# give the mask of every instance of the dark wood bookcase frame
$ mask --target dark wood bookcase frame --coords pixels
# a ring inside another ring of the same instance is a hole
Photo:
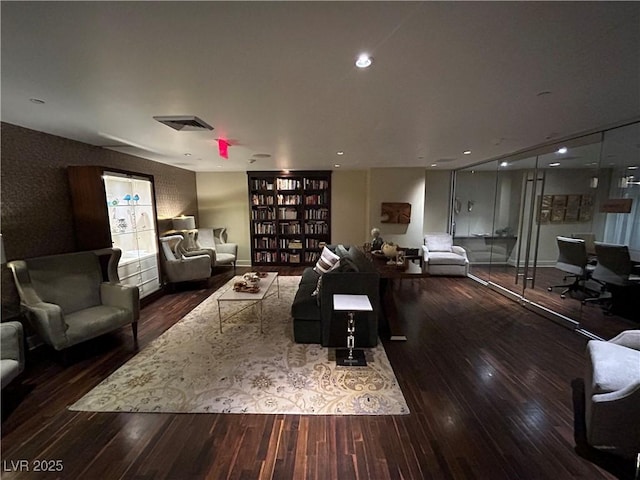
[[[329,244],[331,239],[331,171],[256,171],[247,173],[250,211],[251,265],[263,266],[274,265],[310,265],[316,262],[325,244]]]

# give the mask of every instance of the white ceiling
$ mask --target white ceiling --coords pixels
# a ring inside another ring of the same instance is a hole
[[[2,121],[198,171],[234,171],[273,169],[333,169],[336,162],[347,168],[410,166],[457,168],[576,133],[636,118],[640,115],[640,2],[87,2],[1,2]],[[216,128],[211,132],[178,132],[153,120],[156,115],[196,115]],[[353,63],[361,51],[374,55],[373,67],[359,71]],[[219,157],[215,138],[232,139],[228,161]],[[272,155],[249,163],[256,153]],[[31,97],[46,101],[42,106],[29,101]]]

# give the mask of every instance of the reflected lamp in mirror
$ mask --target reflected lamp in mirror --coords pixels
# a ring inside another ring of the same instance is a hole
[[[193,216],[189,216],[181,215],[183,216],[172,218],[172,222],[174,230],[191,230],[196,228],[195,217]]]

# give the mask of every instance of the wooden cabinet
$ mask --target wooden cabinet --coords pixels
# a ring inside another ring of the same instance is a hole
[[[253,265],[283,265],[312,264],[316,262],[324,245],[330,243],[331,235],[331,171],[272,172],[248,172],[250,213],[251,252]]]
[[[121,283],[138,286],[142,298],[160,289],[161,285],[160,280],[154,185],[152,176],[94,166],[73,166],[68,168],[68,172],[74,217],[76,241],[79,250],[90,250],[114,246],[121,249],[122,255],[118,267]]]

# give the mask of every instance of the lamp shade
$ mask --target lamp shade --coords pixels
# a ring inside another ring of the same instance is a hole
[[[195,217],[193,216],[186,216],[182,216],[173,218],[172,221],[174,230],[191,230],[196,228]]]

